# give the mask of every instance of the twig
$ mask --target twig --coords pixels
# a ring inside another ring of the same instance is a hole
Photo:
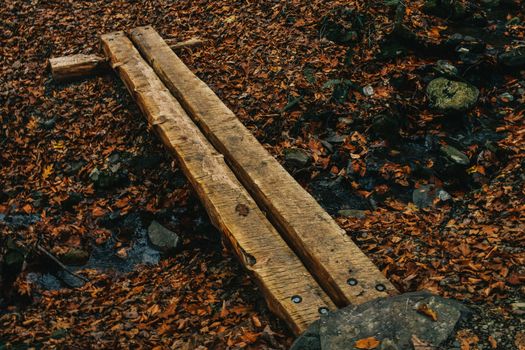
[[[47,250],[44,248],[39,244],[37,244],[37,249],[43,253],[57,264],[65,271],[75,277],[85,282],[89,282],[89,279],[72,271],[66,266],[57,258]]]

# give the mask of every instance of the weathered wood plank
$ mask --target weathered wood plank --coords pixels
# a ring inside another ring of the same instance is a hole
[[[76,54],[75,55],[53,58],[49,60],[49,65],[51,70],[52,78],[56,81],[63,81],[70,80],[99,73],[109,69],[105,58],[95,55]]]
[[[148,26],[133,29],[130,34],[134,43],[172,93],[179,101],[218,151],[222,153],[238,177],[254,198],[268,213],[272,221],[318,281],[338,306],[362,303],[375,298],[397,293],[395,288],[327,213],[319,205],[265,149],[205,83],[193,74],[169,47],[152,27]]]
[[[244,266],[250,271],[258,282],[271,310],[287,322],[296,334],[300,333],[326,309],[335,309],[334,305],[267,219],[224,161],[223,156],[215,150],[177,101],[163,84],[152,69],[142,58],[129,39],[121,32],[102,35],[102,47],[111,64],[116,70],[153,128],[170,151],[176,156],[182,169],[201,200],[214,224],[226,237]],[[302,300],[297,299],[293,300],[296,295]]]
[[[102,74],[110,70],[110,68],[105,58],[95,55],[76,54],[74,55],[65,56],[49,59],[49,64],[53,80],[58,81],[65,81],[72,80],[98,74]],[[170,39],[166,39],[166,41],[172,50],[181,50],[187,48],[199,48],[207,42],[205,40],[198,38],[192,38],[188,40],[180,42]]]

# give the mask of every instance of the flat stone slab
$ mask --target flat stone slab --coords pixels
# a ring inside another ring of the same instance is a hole
[[[311,325],[309,329],[298,338],[289,350],[340,350],[363,349],[362,344],[369,344],[365,349],[399,350],[414,349],[414,340],[423,342],[431,347],[437,347],[443,344],[452,336],[459,323],[469,318],[471,314],[470,310],[462,304],[454,300],[446,299],[428,292],[420,291],[387,298],[381,298],[356,306],[349,306],[324,316],[318,321]]]

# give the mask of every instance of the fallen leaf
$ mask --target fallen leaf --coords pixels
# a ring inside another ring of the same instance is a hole
[[[438,315],[436,311],[432,309],[426,304],[422,304],[417,307],[417,311],[422,314],[430,318],[434,321],[437,321],[438,319]]]
[[[370,338],[366,338],[358,340],[354,345],[355,348],[359,349],[363,349],[367,350],[376,348],[380,345],[380,341],[378,340],[374,337],[368,337]]]

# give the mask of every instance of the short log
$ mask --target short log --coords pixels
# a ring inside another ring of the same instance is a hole
[[[106,70],[109,68],[106,62],[105,58],[95,55],[76,54],[75,55],[53,58],[49,60],[49,65],[51,70],[52,78],[56,81],[66,81],[97,74]]]

